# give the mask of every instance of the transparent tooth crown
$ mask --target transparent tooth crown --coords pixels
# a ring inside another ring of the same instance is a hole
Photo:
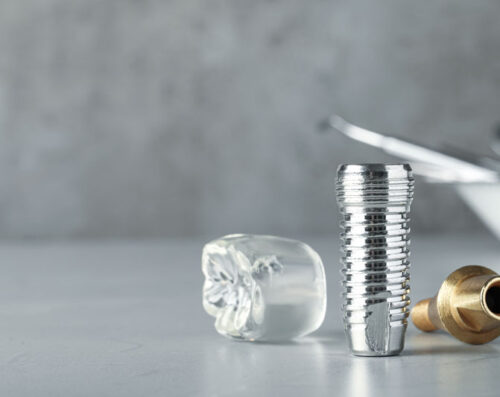
[[[338,168],[336,189],[337,200],[341,215],[341,258],[343,281],[343,313],[344,325],[350,348],[353,354],[365,356],[383,356],[399,354],[404,346],[404,338],[407,325],[409,298],[409,247],[410,243],[409,212],[413,194],[414,179],[409,165],[361,164],[363,165],[342,165]]]
[[[302,242],[273,236],[249,235],[238,234],[226,236],[205,245],[202,256],[202,270],[205,276],[203,291],[203,305],[207,313],[215,317],[215,328],[220,334],[232,338],[254,341],[274,341],[287,340],[313,332],[323,323],[326,309],[326,285],[323,265],[320,256],[311,248]]]

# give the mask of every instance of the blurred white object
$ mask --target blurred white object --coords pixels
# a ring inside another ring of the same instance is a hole
[[[499,125],[494,132],[493,137],[491,144],[491,147],[494,152],[498,155],[500,155],[500,125]]]
[[[278,341],[290,339],[308,334],[318,329],[324,320],[326,309],[326,284],[324,268],[320,256],[309,246],[299,241],[271,236],[236,234],[220,238],[205,245],[202,256],[202,268],[205,278],[203,289],[203,305],[208,314],[216,318],[215,327],[220,334],[228,337],[252,341]]]
[[[474,211],[482,221],[496,236],[500,241],[500,183],[494,184],[457,184],[456,188],[460,195],[464,200]]]
[[[428,183],[446,183],[454,185],[458,193],[483,222],[496,236],[500,241],[500,160],[487,157],[481,157],[468,153],[430,148],[398,138],[388,136],[351,124],[337,115],[332,115],[327,121],[328,126],[355,140],[381,149],[385,152],[411,162],[414,174],[423,176]]]

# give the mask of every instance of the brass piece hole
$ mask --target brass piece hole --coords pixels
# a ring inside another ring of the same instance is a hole
[[[485,299],[486,305],[489,310],[496,315],[500,315],[500,286],[491,286],[486,292]]]

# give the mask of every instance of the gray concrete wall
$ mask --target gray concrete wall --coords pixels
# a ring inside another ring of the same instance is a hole
[[[0,2],[0,237],[128,237],[214,235],[232,232],[255,232],[285,234],[336,232],[336,219],[333,184],[336,165],[342,162],[392,161],[388,157],[335,135],[325,136],[315,133],[315,124],[332,110],[367,126],[430,144],[449,142],[487,152],[489,133],[500,118],[500,1],[439,0],[435,2],[350,0],[166,0],[4,0]],[[482,227],[448,187],[419,184],[413,209],[413,225],[415,231],[478,229]]]

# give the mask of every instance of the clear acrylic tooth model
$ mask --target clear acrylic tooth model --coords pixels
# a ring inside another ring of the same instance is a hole
[[[306,335],[318,329],[324,320],[326,309],[326,284],[323,264],[319,255],[309,246],[299,241],[273,236],[234,234],[212,241],[204,246],[202,257],[202,268],[205,278],[203,289],[203,305],[208,314],[216,318],[215,327],[218,332],[227,337],[252,341],[283,341]]]

